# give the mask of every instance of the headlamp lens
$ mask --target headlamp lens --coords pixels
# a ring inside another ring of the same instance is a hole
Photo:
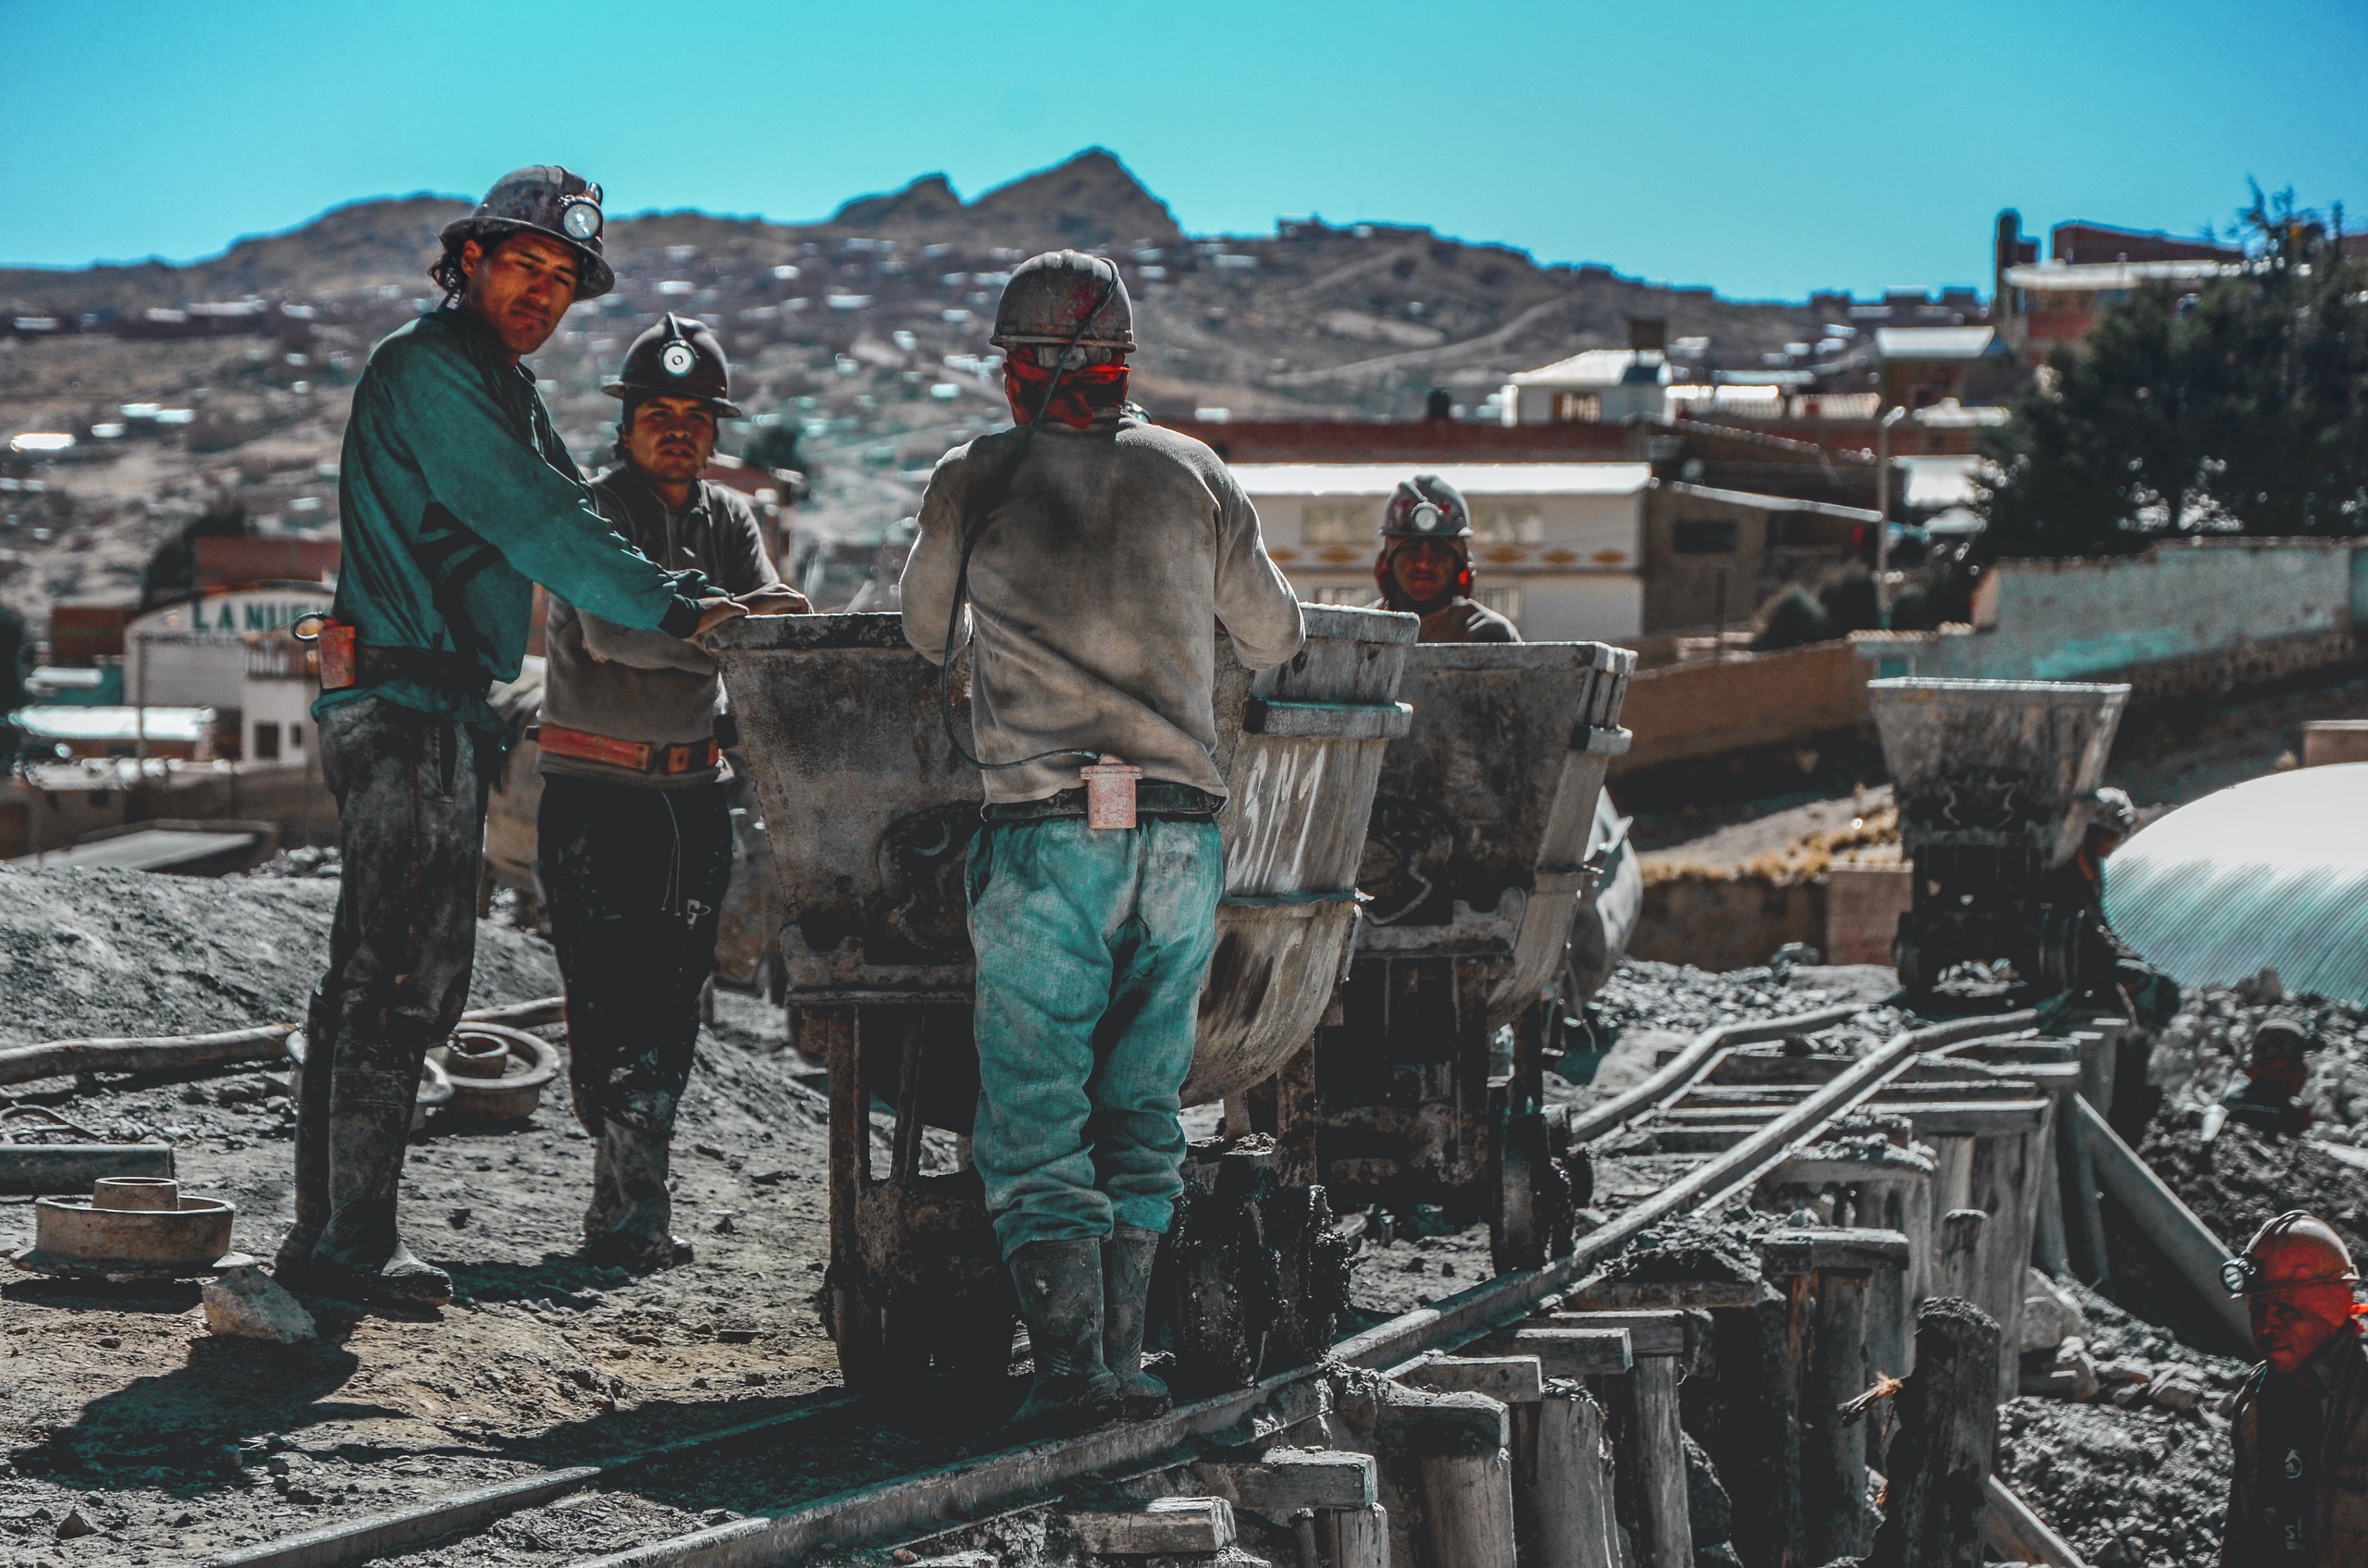
[[[1411,525],[1419,532],[1429,533],[1438,530],[1443,521],[1443,512],[1439,507],[1430,501],[1423,501],[1413,509],[1410,517]]]
[[[2257,1287],[2263,1276],[2262,1266],[2258,1261],[2248,1256],[2228,1259],[2222,1265],[2221,1275],[2226,1288],[2233,1294],[2246,1294]]]
[[[600,234],[603,224],[602,211],[594,201],[580,196],[569,199],[564,205],[561,218],[561,228],[570,238],[586,242]]]
[[[666,345],[660,354],[660,366],[670,375],[680,377],[688,376],[697,366],[697,355],[688,343],[679,340]]]

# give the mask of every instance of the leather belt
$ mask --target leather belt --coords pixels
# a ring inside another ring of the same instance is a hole
[[[1178,820],[1214,820],[1225,804],[1223,798],[1186,784],[1167,781],[1143,780],[1138,783],[1136,810],[1139,819]],[[988,804],[981,807],[981,819],[991,822],[1017,822],[1071,817],[1081,818],[1087,814],[1086,790],[1080,785],[1032,801]]]
[[[533,735],[541,751],[547,755],[598,763],[637,772],[678,774],[718,767],[722,752],[715,740],[676,744],[639,742],[612,737],[544,722]]]

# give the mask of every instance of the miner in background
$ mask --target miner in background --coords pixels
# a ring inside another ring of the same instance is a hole
[[[450,1278],[408,1252],[396,1228],[398,1189],[425,1052],[451,1033],[471,982],[487,784],[498,775],[506,729],[486,699],[489,682],[519,675],[536,581],[621,625],[689,637],[743,611],[697,574],[663,570],[620,536],[596,508],[520,359],[542,346],[575,300],[605,294],[614,278],[601,253],[601,191],[563,167],[534,167],[504,176],[475,212],[448,225],[432,275],[448,293],[444,307],[404,325],[376,345],[354,390],[340,461],[343,562],[331,615],[314,621],[323,694],[314,707],[325,777],[339,802],[342,872],[327,969],[309,1012],[296,1141],[296,1220],[276,1260],[288,1280],[367,1301],[435,1305],[450,1298]]]
[[[2307,1019],[2281,1010],[2265,1019],[2254,1032],[2242,1077],[2231,1083],[2222,1098],[2229,1117],[2268,1133],[2292,1135],[2305,1131],[2312,1120],[2312,1109],[2299,1099],[2310,1078],[2309,1055],[2319,1044]]]
[[[1438,475],[1424,474],[1399,483],[1387,504],[1381,525],[1381,547],[1374,573],[1383,598],[1373,607],[1412,612],[1423,617],[1419,639],[1424,642],[1514,643],[1522,640],[1512,622],[1473,600],[1474,575],[1470,548],[1472,529],[1468,506],[1460,492]]]
[[[1300,606],[1264,547],[1254,509],[1223,463],[1205,445],[1148,423],[1126,400],[1131,306],[1110,261],[1067,251],[1029,259],[1004,290],[992,340],[1006,352],[1005,391],[1018,426],[949,451],[931,475],[900,591],[906,637],[935,662],[972,644],[972,734],[987,796],[967,869],[980,1089],[972,1151],[1033,1345],[1036,1380],[1016,1420],[1023,1430],[1079,1430],[1120,1412],[1144,1417],[1167,1408],[1167,1390],[1140,1364],[1151,1265],[1181,1187],[1180,1091],[1194,1055],[1198,994],[1212,957],[1224,870],[1215,817],[1227,796],[1215,759],[1215,627],[1253,670],[1288,661],[1305,637]],[[1103,810],[1090,821],[1083,771],[1091,764]]]
[[[718,920],[731,871],[734,837],[719,727],[724,698],[714,661],[694,642],[615,623],[553,592],[547,619],[548,669],[537,742],[542,777],[537,869],[566,992],[574,1113],[597,1143],[593,1196],[584,1222],[588,1259],[642,1273],[691,1260],[690,1244],[672,1235],[667,1173],[676,1106],[693,1064],[703,987],[714,970]],[[706,325],[669,314],[635,339],[608,392],[623,402],[615,451],[623,461],[591,485],[596,504],[619,533],[661,567],[697,572],[760,613],[806,611],[806,600],[782,584],[750,505],[736,493],[699,479],[715,449],[719,418],[737,418],[724,351]]]
[[[2226,1265],[2228,1285],[2248,1305],[2255,1345],[2264,1359],[2238,1391],[2231,1432],[2234,1463],[2220,1558],[2221,1568],[2325,1568],[2368,1563],[2368,1346],[2362,1343],[2354,1288],[2359,1277],[2344,1241],[2324,1221],[2295,1210],[2263,1225],[2242,1257]]]

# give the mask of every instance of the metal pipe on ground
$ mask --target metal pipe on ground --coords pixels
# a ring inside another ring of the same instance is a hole
[[[13,1083],[88,1072],[139,1073],[278,1060],[283,1056],[287,1037],[302,1026],[290,1023],[275,1023],[214,1033],[164,1036],[69,1039],[0,1049],[0,1083]],[[523,1027],[557,1020],[563,1014],[564,997],[554,996],[463,1012],[462,1020]]]
[[[88,1192],[98,1179],[121,1177],[167,1179],[175,1175],[173,1149],[162,1144],[114,1145],[68,1145],[0,1144],[0,1194],[32,1196]]]
[[[2242,1303],[2228,1295],[2220,1270],[2230,1255],[2224,1244],[2084,1098],[2072,1101],[2073,1122],[2084,1152],[2105,1192],[2127,1210],[2150,1241],[2165,1255],[2241,1346],[2251,1347],[2251,1320]]]

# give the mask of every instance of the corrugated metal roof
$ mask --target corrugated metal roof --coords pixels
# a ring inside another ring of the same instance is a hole
[[[2147,959],[2186,985],[2226,984],[2276,967],[2288,991],[2368,1004],[2368,762],[2302,769],[2248,781],[2174,811],[2135,835],[2105,863],[2104,904],[2113,929]]]
[[[1877,354],[1883,359],[1911,359],[1930,360],[1980,358],[1990,352],[1996,336],[1993,327],[1881,327],[1876,333]]]
[[[38,741],[133,742],[139,738],[143,714],[148,740],[192,742],[211,731],[216,714],[214,709],[202,707],[35,705],[20,709],[8,717],[29,736]]]
[[[1387,498],[1399,483],[1419,472],[1436,475],[1467,496],[1525,495],[1616,496],[1640,494],[1651,481],[1650,464],[1642,463],[1503,464],[1237,463],[1228,468],[1251,497],[1338,496]]]

